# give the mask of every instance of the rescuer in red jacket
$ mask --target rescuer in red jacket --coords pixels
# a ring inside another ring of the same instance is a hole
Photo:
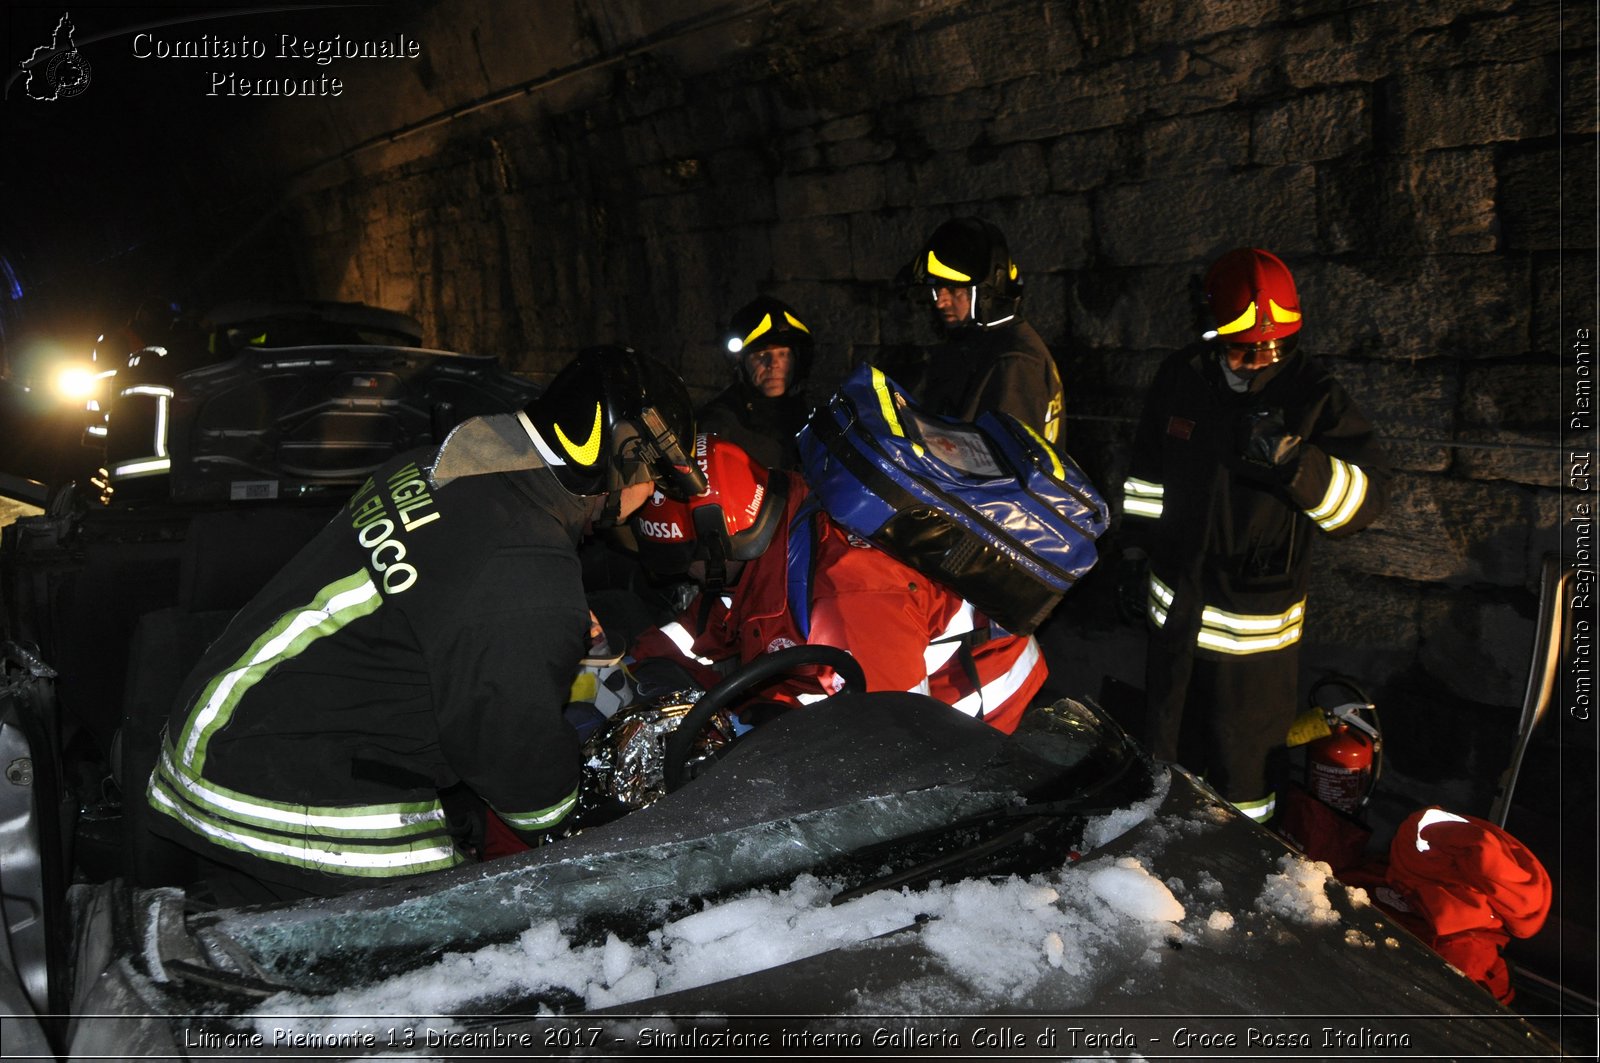
[[[706,688],[716,685],[730,667],[796,644],[826,644],[850,651],[864,668],[868,689],[923,692],[1009,734],[1047,676],[1036,640],[1000,631],[958,595],[833,524],[812,499],[798,475],[762,468],[734,443],[700,434],[693,454],[708,482],[708,491],[684,503],[658,493],[636,514],[633,525],[645,566],[664,574],[689,574],[704,589],[676,621],[639,637],[634,657],[674,659]],[[794,678],[766,695],[782,703],[805,704],[833,693],[833,675],[825,671],[822,676]]]

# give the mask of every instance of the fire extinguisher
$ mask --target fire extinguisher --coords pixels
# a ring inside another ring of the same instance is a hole
[[[1318,681],[1311,689],[1311,711],[1305,715],[1315,721],[1317,737],[1307,739],[1306,787],[1314,797],[1333,808],[1350,815],[1359,814],[1374,792],[1382,768],[1382,739],[1375,706],[1355,683],[1346,677],[1332,676]],[[1343,688],[1347,700],[1325,699],[1334,703],[1329,707],[1320,693],[1328,687]],[[1306,734],[1306,723],[1300,723],[1301,734]]]

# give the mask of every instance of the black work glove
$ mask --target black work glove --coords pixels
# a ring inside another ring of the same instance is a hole
[[[663,658],[652,658],[629,665],[628,672],[634,681],[638,697],[645,702],[665,694],[687,689],[698,689],[699,683],[677,662]]]
[[[1237,469],[1243,476],[1274,483],[1284,483],[1292,479],[1298,467],[1302,448],[1302,438],[1288,430],[1281,410],[1264,409],[1251,411],[1242,418],[1238,427]]]
[[[1147,611],[1149,588],[1149,558],[1140,551],[1130,551],[1123,554],[1117,569],[1116,610],[1118,618],[1124,623],[1138,625],[1142,623]]]

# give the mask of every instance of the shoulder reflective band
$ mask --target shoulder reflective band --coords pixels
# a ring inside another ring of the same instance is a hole
[[[1349,523],[1364,502],[1369,480],[1360,467],[1337,458],[1330,457],[1331,475],[1328,487],[1323,497],[1316,507],[1307,510],[1307,515],[1326,531],[1333,531]]]
[[[383,600],[364,568],[319,590],[310,603],[296,610],[287,611],[252,644],[230,668],[212,678],[202,692],[180,735],[179,762],[196,773],[203,772],[206,747],[212,735],[228,723],[246,692],[282,662],[297,656],[319,639],[335,633],[354,620],[376,611]]]
[[[1161,517],[1164,505],[1164,488],[1162,484],[1146,481],[1130,476],[1124,481],[1124,512],[1128,515],[1154,519]]]

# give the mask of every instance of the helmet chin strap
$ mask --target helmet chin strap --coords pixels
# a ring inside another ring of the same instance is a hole
[[[620,522],[621,488],[606,491],[603,496],[599,496],[600,505],[592,521],[594,529],[608,529],[616,527]]]

